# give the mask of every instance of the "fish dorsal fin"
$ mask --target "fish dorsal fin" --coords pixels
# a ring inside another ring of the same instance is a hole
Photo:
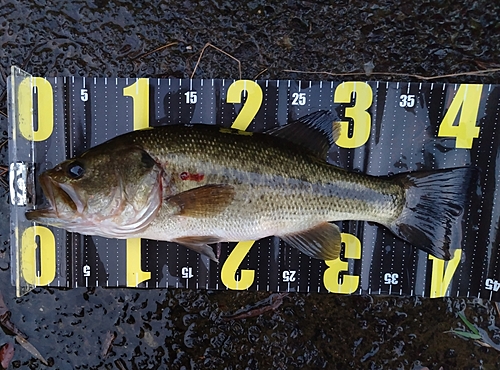
[[[338,258],[340,254],[341,242],[341,234],[337,225],[324,222],[312,228],[301,231],[293,234],[279,235],[285,242],[311,257],[324,260],[333,260]]]
[[[235,194],[234,186],[223,184],[208,184],[203,186],[191,189],[172,196],[166,199],[166,202],[175,207],[175,212],[177,215],[189,217],[212,217],[216,216],[225,210],[228,205],[233,201]]]
[[[329,149],[340,136],[340,123],[335,115],[331,111],[321,110],[302,117],[284,126],[269,130],[266,134],[282,138],[297,145],[304,147],[322,159],[326,159],[327,155]]]

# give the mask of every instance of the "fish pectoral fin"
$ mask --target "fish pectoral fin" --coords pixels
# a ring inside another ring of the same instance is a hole
[[[329,149],[340,136],[341,127],[338,116],[329,111],[321,110],[302,117],[284,126],[269,130],[265,132],[266,134],[282,138],[302,147],[306,148],[322,159],[326,159]]]
[[[337,225],[324,222],[312,228],[296,233],[278,236],[285,242],[311,257],[324,260],[333,260],[338,258],[340,254],[341,242],[341,234]]]
[[[233,186],[225,184],[210,184],[188,190],[167,198],[166,202],[177,208],[176,214],[179,215],[189,217],[212,217],[217,215],[224,211],[233,200],[235,195],[235,191]]]
[[[213,236],[188,236],[179,238],[171,240],[192,250],[208,257],[217,263],[219,262],[212,248],[208,244],[212,243],[216,243],[220,242],[220,238]]]

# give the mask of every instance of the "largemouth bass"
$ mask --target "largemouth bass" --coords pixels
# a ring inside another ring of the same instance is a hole
[[[338,259],[341,247],[340,229],[330,221],[356,220],[371,221],[384,226],[401,239],[442,259],[450,259],[450,247],[461,247],[461,220],[472,178],[471,168],[460,168],[402,174],[381,178],[345,171],[326,162],[328,148],[339,135],[339,124],[334,122],[329,112],[320,111],[265,134],[244,132],[208,125],[170,125],[131,132],[103,143],[72,159],[67,160],[38,176],[41,186],[50,205],[46,208],[31,210],[26,213],[27,219],[84,234],[116,238],[137,237],[176,242],[217,260],[210,243],[255,240],[274,235],[311,257],[327,260]]]

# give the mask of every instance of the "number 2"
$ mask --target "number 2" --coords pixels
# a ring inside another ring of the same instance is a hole
[[[247,129],[259,110],[263,99],[263,93],[261,87],[256,82],[248,80],[237,80],[228,87],[226,102],[231,103],[241,103],[242,93],[244,90],[247,94],[247,98],[245,103],[232,125],[231,127],[243,131]]]

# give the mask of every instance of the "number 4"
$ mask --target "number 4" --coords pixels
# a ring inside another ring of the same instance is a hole
[[[456,137],[456,148],[472,149],[473,139],[478,138],[480,129],[476,124],[482,90],[482,85],[470,84],[462,84],[456,93],[440,125],[438,133],[439,137]],[[458,117],[458,125],[453,125]],[[461,112],[459,113],[461,107]]]

